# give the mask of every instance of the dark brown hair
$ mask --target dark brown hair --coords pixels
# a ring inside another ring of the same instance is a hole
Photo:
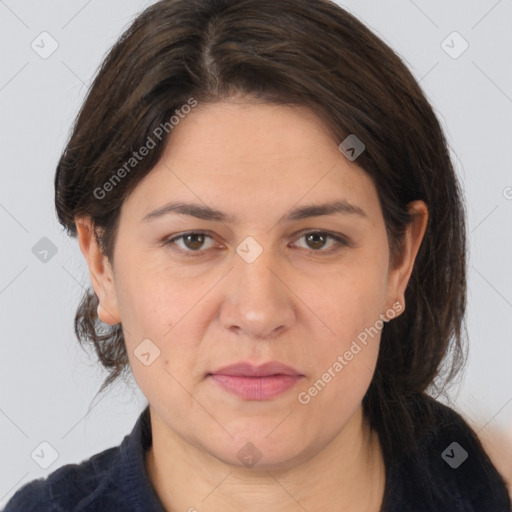
[[[404,230],[410,220],[406,205],[419,198],[427,204],[430,218],[405,295],[405,312],[384,326],[376,371],[362,406],[371,426],[378,431],[386,454],[414,443],[418,422],[408,406],[410,397],[442,389],[465,363],[463,327],[466,301],[466,226],[462,195],[439,121],[416,80],[396,53],[353,16],[328,0],[162,0],[152,5],[139,15],[106,56],[75,122],[68,144],[59,161],[55,178],[55,203],[59,220],[71,236],[77,236],[75,218],[89,216],[96,227],[101,248],[112,264],[120,207],[127,196],[158,161],[172,130],[128,173],[100,199],[97,193],[151,136],[182,106],[193,98],[202,105],[243,95],[267,103],[307,106],[324,122],[337,145],[352,133],[367,146],[355,162],[371,177],[377,189],[387,230],[392,258],[399,254]],[[76,312],[75,331],[81,343],[91,343],[108,374],[100,393],[129,367],[121,325],[106,329],[98,320],[96,309],[99,300],[92,289],[85,294]],[[394,435],[401,433],[401,446],[393,446]],[[431,418],[425,417],[420,422],[426,425]]]

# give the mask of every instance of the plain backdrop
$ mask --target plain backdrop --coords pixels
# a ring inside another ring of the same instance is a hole
[[[88,87],[104,55],[139,12],[152,2],[137,0],[56,0],[44,2],[33,0],[0,0],[0,225],[1,229],[0,304],[1,315],[0,398],[1,465],[0,470],[0,507],[26,482],[48,474],[66,463],[79,462],[107,448],[118,445],[133,426],[146,401],[134,382],[121,383],[94,404],[90,404],[106,373],[76,342],[72,326],[74,313],[83,290],[90,285],[88,270],[76,240],[66,237],[55,216],[53,180],[56,164]],[[434,108],[447,135],[456,168],[463,185],[467,203],[469,242],[469,300],[467,318],[470,343],[470,358],[464,377],[451,393],[457,409],[484,428],[498,427],[512,432],[512,339],[509,321],[512,316],[512,173],[510,152],[512,137],[512,0],[445,0],[353,0],[341,3],[400,54],[418,80]],[[44,469],[36,455],[43,452],[56,460]],[[40,245],[54,248],[43,262],[38,256]],[[43,59],[41,53],[57,45],[55,52]]]

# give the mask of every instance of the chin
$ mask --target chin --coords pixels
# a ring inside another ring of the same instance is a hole
[[[306,451],[307,447],[301,445],[299,441],[304,441],[296,439],[292,436],[285,436],[271,440],[265,437],[269,433],[259,436],[256,435],[252,436],[246,432],[242,439],[230,439],[229,446],[225,445],[219,452],[219,444],[215,442],[212,450],[208,450],[212,455],[226,464],[242,469],[246,468],[251,471],[264,470],[283,470],[290,469],[309,458]]]

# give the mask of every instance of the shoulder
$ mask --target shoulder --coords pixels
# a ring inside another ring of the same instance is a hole
[[[511,512],[511,504],[505,482],[492,463],[476,434],[460,414],[451,408],[423,394],[411,400],[410,406],[417,424],[417,441],[415,450],[406,454],[394,468],[394,487],[399,488],[407,503],[415,504],[419,498],[426,508],[418,508],[416,504],[414,510],[431,510],[457,512],[481,512],[485,511],[502,512]]]
[[[11,498],[2,512],[65,512],[87,510],[87,504],[105,491],[110,490],[115,481],[113,474],[117,469],[119,454],[119,446],[105,450],[78,464],[68,464],[59,468],[46,477],[31,481],[22,486]]]
[[[16,492],[11,498],[2,512],[35,512],[39,510],[47,512],[61,512],[61,509],[55,506],[51,499],[48,491],[47,482],[43,479],[38,479],[27,483]]]

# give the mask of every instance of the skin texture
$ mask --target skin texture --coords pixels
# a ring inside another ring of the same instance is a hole
[[[361,403],[375,369],[381,330],[352,358],[307,404],[299,403],[298,394],[306,391],[344,355],[358,335],[389,311],[398,316],[396,302],[403,312],[404,294],[427,223],[427,208],[421,200],[410,204],[410,211],[416,214],[407,232],[401,257],[390,269],[388,240],[375,186],[367,174],[341,152],[313,112],[302,108],[234,101],[198,106],[175,127],[162,159],[123,203],[112,268],[96,245],[88,219],[77,219],[79,243],[89,267],[92,285],[100,300],[100,320],[112,324],[122,322],[132,373],[150,405],[153,445],[145,460],[150,478],[166,510],[251,511],[266,509],[274,512],[308,510],[379,511],[386,481],[379,442],[363,422]],[[276,359],[297,369],[305,376],[291,389],[269,400],[245,400],[220,388],[206,374],[228,364],[246,360],[258,364]],[[149,212],[177,200],[207,205],[236,216],[234,223],[198,219],[187,215],[169,215],[145,223],[140,220]],[[296,206],[344,199],[366,211],[366,218],[351,214],[335,214],[282,223],[278,220]],[[150,366],[143,365],[133,352],[148,337],[161,352]],[[263,252],[250,264],[235,251],[247,236],[253,236]],[[244,465],[236,454],[250,441],[262,456],[252,468]],[[204,242],[182,239],[166,247],[161,240],[192,230],[205,231]],[[326,231],[349,238],[351,246],[342,246],[329,238],[308,240],[304,233]],[[184,256],[179,250],[201,249],[202,255]]]

